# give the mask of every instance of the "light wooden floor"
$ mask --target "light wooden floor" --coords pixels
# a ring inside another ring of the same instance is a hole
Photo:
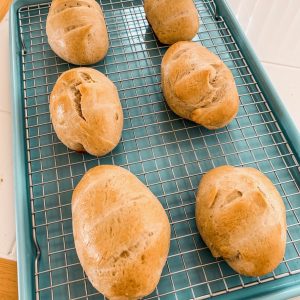
[[[11,4],[12,0],[1,0],[0,5],[0,21],[2,20],[9,8],[10,4]]]
[[[14,300],[18,299],[17,277],[17,265],[15,261],[0,258],[0,299],[3,300]]]

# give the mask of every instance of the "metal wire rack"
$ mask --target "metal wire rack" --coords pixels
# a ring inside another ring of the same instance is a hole
[[[81,267],[75,251],[72,232],[70,199],[72,191],[84,173],[90,168],[99,164],[115,164],[125,167],[138,176],[160,200],[166,211],[172,226],[171,246],[168,260],[157,288],[147,299],[199,299],[226,293],[300,272],[300,221],[299,184],[295,180],[299,175],[299,165],[294,156],[235,41],[222,18],[214,19],[212,0],[195,1],[202,21],[200,31],[194,39],[218,55],[232,71],[238,88],[241,104],[238,116],[226,128],[211,131],[178,117],[169,110],[162,96],[160,82],[160,64],[167,47],[157,41],[145,18],[142,0],[99,0],[104,12],[110,39],[110,47],[107,57],[101,62],[93,66],[108,76],[117,86],[124,112],[125,121],[122,139],[117,148],[104,157],[94,157],[87,154],[79,154],[69,150],[57,138],[49,117],[48,97],[58,76],[72,66],[56,56],[49,47],[45,31],[45,23],[50,3],[24,6],[18,12],[20,35],[23,47],[22,60],[22,75],[24,98],[19,100],[24,107],[24,119],[26,131],[26,139],[33,236],[36,241],[38,252],[35,263],[36,299],[103,299],[90,284]],[[259,278],[249,278],[238,275],[222,260],[214,259],[200,237],[195,226],[194,213],[195,193],[203,173],[222,164],[254,167],[266,174],[276,186],[284,200],[287,209],[288,237],[284,260],[274,272]]]

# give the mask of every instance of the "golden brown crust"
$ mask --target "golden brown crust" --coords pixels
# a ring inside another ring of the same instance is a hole
[[[249,276],[260,276],[268,273],[275,269],[282,260],[285,252],[286,232],[286,222],[285,207],[279,193],[269,179],[263,174],[257,170],[252,168],[240,168],[229,166],[221,166],[210,171],[203,176],[199,186],[196,201],[196,220],[199,231],[203,239],[215,257],[223,257],[228,264],[237,272]]]
[[[68,147],[73,150],[81,152],[85,151],[93,155],[101,156],[106,154],[116,147],[121,137],[123,125],[123,113],[116,87],[106,76],[96,70],[89,68],[74,68],[63,73],[58,79],[50,95],[50,111],[52,123],[55,131],[59,139]]]
[[[171,109],[178,115],[202,125],[209,129],[217,129],[225,126],[237,115],[239,104],[239,99],[237,89],[232,74],[228,68],[219,58],[204,47],[194,42],[178,42],[169,48],[163,58],[162,63],[162,87],[165,98]]]
[[[178,41],[192,40],[198,31],[199,27],[199,19],[197,10],[192,0],[144,0],[144,7],[146,16],[156,35],[161,43],[168,44],[172,44]]]
[[[95,288],[110,299],[138,299],[151,293],[157,285],[168,254],[170,241],[170,225],[166,214],[161,204],[148,188],[131,173],[120,167],[107,165],[93,168],[86,173],[74,190],[72,200],[72,210],[73,230],[76,250],[81,263],[89,279]]]
[[[87,65],[95,63],[104,58],[108,50],[109,44],[105,21],[100,5],[95,0],[53,0],[48,15],[46,25],[46,31],[48,38],[49,45],[56,54],[67,62],[79,65]]]

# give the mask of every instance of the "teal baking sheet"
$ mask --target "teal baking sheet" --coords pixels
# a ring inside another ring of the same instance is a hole
[[[289,144],[274,115],[269,103],[275,100],[263,94],[248,63],[233,34],[222,17],[214,19],[214,1],[194,1],[201,16],[201,28],[194,40],[218,55],[232,71],[237,85],[241,103],[238,115],[226,128],[211,131],[179,117],[170,111],[165,102],[161,91],[160,64],[167,47],[158,42],[146,20],[142,0],[101,0],[110,39],[110,47],[107,57],[93,67],[107,75],[117,86],[124,113],[124,128],[121,142],[110,154],[99,158],[69,150],[58,140],[51,123],[49,113],[49,95],[55,82],[61,73],[74,67],[57,57],[48,46],[45,30],[45,23],[50,4],[32,0],[16,2],[11,11],[11,36],[15,129],[15,160],[17,231],[20,299],[100,299],[104,298],[91,285],[81,267],[74,246],[71,217],[71,197],[73,189],[87,170],[99,164],[115,164],[127,168],[146,184],[159,199],[167,212],[172,228],[171,246],[168,260],[156,290],[146,299],[173,299],[182,300],[217,296],[246,298],[285,286],[300,279],[295,274],[300,273],[300,233],[299,164],[292,150],[294,144]],[[225,164],[257,168],[268,176],[276,186],[284,201],[287,212],[288,232],[285,259],[274,272],[259,278],[244,277],[234,272],[222,259],[214,259],[198,234],[194,219],[195,193],[202,175],[210,169]]]

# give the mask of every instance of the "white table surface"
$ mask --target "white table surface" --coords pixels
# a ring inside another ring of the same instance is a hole
[[[300,99],[300,41],[299,37],[300,21],[300,1],[290,0],[272,0],[267,1],[263,0],[228,0],[237,16],[242,26],[273,82],[287,108],[298,127],[300,130],[300,111],[299,107]],[[0,142],[1,144],[0,165],[0,256],[12,259],[16,259],[15,237],[15,222],[13,197],[11,123],[12,123],[10,102],[9,55],[8,15],[0,24],[0,89],[1,93],[0,104]]]
[[[0,100],[0,142],[1,146],[0,155],[0,257],[16,259],[15,234],[15,220],[14,211],[12,169],[12,133],[11,118],[10,95],[10,80],[9,57],[9,43],[8,20],[8,14],[0,24],[0,89],[1,93]]]

